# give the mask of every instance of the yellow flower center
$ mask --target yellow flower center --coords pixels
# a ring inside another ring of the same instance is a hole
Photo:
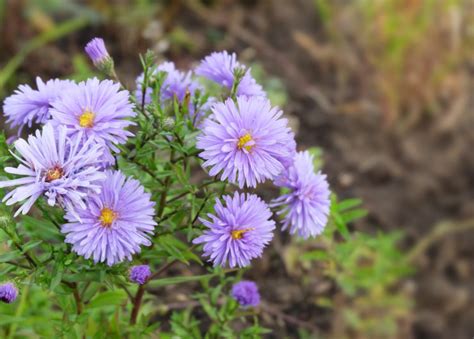
[[[46,182],[50,182],[54,180],[60,179],[63,176],[64,172],[62,168],[58,166],[56,166],[47,170],[46,175]]]
[[[239,138],[237,145],[238,149],[242,150],[242,148],[244,148],[249,152],[250,152],[254,145],[246,145],[248,142],[253,141],[253,140],[250,134],[248,133],[246,133],[246,134]]]
[[[79,117],[79,124],[80,126],[85,128],[89,128],[93,127],[94,120],[95,118],[95,114],[92,112],[88,110],[85,110]]]
[[[110,209],[106,207],[102,209],[100,215],[99,220],[104,227],[110,227],[111,225],[117,217],[117,213]]]
[[[232,239],[237,240],[242,239],[244,234],[249,231],[251,231],[255,229],[253,228],[245,228],[247,229],[237,230],[233,230],[231,233],[231,235]]]

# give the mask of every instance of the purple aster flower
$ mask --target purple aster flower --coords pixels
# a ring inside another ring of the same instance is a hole
[[[92,192],[97,192],[101,189],[98,182],[104,179],[104,174],[98,171],[102,152],[101,146],[90,141],[83,142],[77,137],[69,138],[66,134],[66,127],[60,126],[56,131],[49,123],[41,130],[36,131],[36,135],[30,135],[27,141],[23,139],[17,140],[14,145],[20,156],[14,156],[22,163],[16,168],[6,167],[5,172],[22,176],[21,178],[4,181],[0,181],[0,188],[18,186],[6,195],[3,200],[9,205],[19,202],[25,201],[15,214],[16,217],[19,213],[26,214],[37,199],[43,194],[47,197],[48,204],[52,206],[56,204],[73,209],[77,207],[85,207],[83,199]]]
[[[260,303],[260,296],[257,284],[252,281],[241,281],[233,285],[231,294],[234,299],[238,301],[239,304],[243,307],[257,307]]]
[[[112,60],[106,48],[104,40],[101,38],[96,37],[87,43],[84,49],[96,67],[101,67],[104,63],[111,62]]]
[[[132,178],[127,178],[119,171],[107,171],[105,180],[101,182],[101,193],[89,196],[85,202],[86,208],[78,211],[78,216],[68,210],[65,217],[68,223],[62,226],[62,233],[66,234],[65,242],[73,245],[72,250],[87,259],[91,258],[96,262],[105,262],[110,266],[126,259],[131,260],[133,254],[140,252],[140,245],[148,246],[152,244],[148,236],[153,233],[156,223],[154,219],[154,203],[150,199],[151,195],[145,192],[139,181]]]
[[[330,192],[328,183],[324,174],[314,172],[313,158],[308,151],[297,153],[294,158],[293,165],[286,169],[284,173],[274,181],[277,186],[288,188],[290,192],[273,201],[272,206],[285,206],[279,213],[284,215],[283,231],[289,228],[291,234],[299,233],[297,234],[304,238],[314,237],[322,233],[327,222],[330,205]]]
[[[133,266],[130,270],[129,279],[133,282],[142,285],[148,280],[151,275],[151,271],[149,266],[147,265],[136,265],[138,266]]]
[[[216,103],[212,109],[213,114],[203,123],[202,133],[197,139],[197,147],[203,150],[199,156],[205,160],[202,167],[210,167],[209,175],[214,176],[222,171],[221,180],[228,180],[233,183],[238,183],[239,187],[247,186],[256,187],[257,183],[263,182],[267,179],[274,179],[284,168],[285,159],[291,158],[292,152],[289,146],[294,144],[294,136],[287,124],[287,120],[281,118],[283,112],[277,108],[272,108],[268,99],[261,97],[238,97],[236,103],[230,98],[223,103]]]
[[[118,149],[113,145],[125,143],[128,137],[134,135],[125,129],[134,123],[128,119],[136,115],[129,101],[129,92],[125,90],[120,90],[120,84],[107,80],[99,81],[97,77],[78,84],[70,91],[59,100],[55,101],[51,110],[53,125],[65,125],[68,129],[68,135],[80,135],[85,139],[91,139],[100,143],[104,143],[117,153]]]
[[[8,283],[1,284],[0,287],[0,301],[4,302],[5,303],[11,303],[15,301],[18,295],[18,291],[14,284],[10,282],[6,282]]]
[[[196,74],[211,80],[229,89],[232,89],[234,81],[234,71],[238,68],[245,67],[237,61],[235,53],[230,54],[226,51],[214,52],[203,59],[195,71]],[[262,88],[255,80],[252,76],[249,69],[247,69],[238,86],[236,94],[246,96],[266,96],[266,95]]]
[[[275,227],[275,222],[270,219],[272,215],[267,205],[257,195],[251,194],[240,194],[234,191],[234,196],[223,196],[226,206],[224,207],[220,200],[216,199],[215,209],[216,215],[208,214],[210,221],[202,219],[199,220],[208,228],[204,233],[193,241],[194,244],[204,244],[204,256],[209,257],[209,261],[213,262],[215,266],[243,267],[248,266],[253,258],[261,257],[264,247],[270,242],[273,237],[273,231]]]
[[[157,66],[154,73],[155,75],[159,72],[167,73],[161,87],[161,101],[164,103],[176,97],[181,104],[185,97],[186,93],[189,93],[192,97],[200,85],[192,79],[192,72],[182,72],[178,70],[173,62],[165,62]],[[141,102],[143,93],[142,94],[142,89],[144,78],[143,72],[136,80],[137,87],[136,96],[139,102]],[[145,104],[149,104],[151,101],[152,88],[147,88],[145,92]]]
[[[73,81],[55,79],[49,80],[45,83],[38,76],[36,79],[37,86],[36,90],[27,85],[20,85],[14,94],[5,99],[3,109],[5,115],[7,119],[7,123],[13,128],[19,127],[19,135],[25,126],[31,127],[33,123],[42,124],[46,122],[50,117],[50,113],[51,103],[60,97],[63,93],[74,85]]]

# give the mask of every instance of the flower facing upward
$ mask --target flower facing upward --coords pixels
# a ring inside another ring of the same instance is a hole
[[[106,171],[106,179],[101,182],[101,193],[89,196],[85,202],[86,207],[82,210],[78,210],[76,215],[68,210],[65,217],[69,222],[62,227],[62,233],[66,234],[66,243],[73,244],[72,250],[87,259],[91,258],[96,262],[105,262],[110,266],[126,259],[131,260],[133,254],[140,252],[140,245],[150,246],[149,235],[153,233],[156,223],[154,219],[154,203],[150,199],[150,194],[146,193],[138,180],[127,178],[119,171]]]
[[[17,297],[18,293],[18,291],[14,284],[10,282],[6,282],[8,283],[1,284],[0,287],[0,301],[4,302],[5,303],[11,303],[15,301]]]
[[[106,48],[104,40],[96,37],[87,43],[84,49],[96,67],[100,67],[106,63],[112,61],[112,60]]]
[[[47,197],[48,204],[52,206],[58,203],[62,206],[71,208],[73,211],[75,207],[85,207],[83,200],[90,192],[98,192],[100,188],[98,182],[105,178],[104,174],[98,171],[103,150],[101,146],[90,141],[83,142],[77,137],[70,138],[66,136],[66,127],[60,126],[56,132],[51,125],[47,124],[42,131],[36,131],[36,135],[29,135],[28,142],[23,139],[17,140],[14,145],[20,156],[16,158],[22,163],[16,168],[6,167],[5,172],[22,176],[21,178],[0,182],[0,188],[18,186],[6,195],[3,200],[9,205],[26,200],[14,215],[26,214],[37,199],[43,194]]]
[[[3,109],[5,115],[7,119],[7,123],[13,128],[19,127],[19,135],[25,126],[31,127],[33,123],[42,124],[46,122],[50,117],[50,110],[52,102],[59,98],[66,91],[74,86],[73,81],[54,79],[50,80],[45,83],[38,77],[36,78],[37,90],[33,89],[28,85],[20,85],[14,94],[5,99]]]
[[[70,91],[59,100],[55,101],[51,110],[53,125],[65,125],[68,129],[68,135],[74,135],[79,134],[85,139],[91,139],[111,147],[114,151],[118,151],[114,145],[125,143],[126,139],[134,134],[124,129],[135,123],[127,119],[136,116],[129,101],[129,93],[125,90],[120,90],[120,84],[107,80],[99,81],[97,77],[78,84]]]
[[[285,215],[284,219],[283,230],[290,228],[290,234],[298,233],[298,235],[305,238],[313,237],[322,233],[327,222],[330,204],[330,191],[325,175],[314,173],[313,158],[308,151],[297,153],[294,158],[293,165],[286,169],[284,173],[274,181],[277,186],[288,188],[290,192],[273,201],[272,206],[285,206],[279,213]]]
[[[243,307],[257,307],[260,303],[260,296],[259,292],[258,287],[255,282],[251,281],[241,281],[233,285],[231,293],[232,297]]]
[[[217,198],[215,208],[216,215],[208,214],[210,221],[202,219],[199,220],[208,228],[199,238],[194,239],[193,243],[198,244],[204,244],[204,255],[217,266],[244,267],[250,265],[250,260],[261,256],[264,248],[273,238],[273,231],[275,227],[275,222],[271,219],[271,213],[268,207],[258,196],[251,194],[240,194],[236,191],[233,196],[224,196],[225,208]]]
[[[130,281],[134,282],[140,285],[143,285],[148,279],[151,275],[151,271],[149,266],[147,265],[136,265],[138,266],[133,266],[130,270],[130,272],[129,277]]]
[[[200,157],[206,160],[203,164],[204,167],[210,167],[209,175],[214,176],[222,171],[221,179],[236,183],[242,188],[244,185],[254,187],[259,183],[276,177],[284,169],[285,159],[291,159],[293,152],[289,145],[294,145],[294,137],[287,124],[287,120],[281,118],[282,112],[277,108],[272,108],[268,100],[261,97],[237,97],[237,105],[232,99],[228,99],[223,103],[218,103],[213,106],[211,116],[203,122],[202,134],[197,138],[197,147],[204,151],[200,153]]]
[[[232,89],[234,82],[234,70],[244,67],[237,61],[235,53],[230,54],[226,51],[221,52],[214,52],[203,59],[198,67],[196,68],[195,73],[219,84],[229,89]],[[252,76],[249,69],[247,69],[237,88],[236,94],[246,96],[266,96],[266,95],[262,88],[255,80]]]

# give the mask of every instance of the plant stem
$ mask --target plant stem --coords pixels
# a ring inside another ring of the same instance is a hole
[[[87,25],[89,21],[83,17],[67,21],[66,21],[28,41],[20,51],[4,66],[0,72],[0,90],[1,90],[10,77],[14,74],[17,69],[23,62],[27,55],[36,50],[40,47],[48,43],[48,42],[56,40]]]
[[[413,262],[423,253],[435,242],[447,235],[454,233],[470,230],[474,229],[474,217],[473,219],[469,219],[458,222],[454,221],[449,221],[441,222],[435,225],[428,235],[424,236],[410,251],[406,257],[409,262]]]
[[[138,289],[134,299],[132,312],[131,314],[130,323],[131,325],[135,325],[136,323],[141,304],[145,290],[145,285],[140,285]]]
[[[78,288],[77,283],[69,283],[71,282],[62,281],[64,284],[72,289],[73,289],[73,296],[75,300],[76,304],[76,312],[79,316],[82,313],[83,309],[82,301]]]
[[[23,290],[22,290],[20,302],[16,310],[15,314],[15,318],[20,318],[23,313],[25,309],[26,305],[26,301],[28,297],[29,292],[31,283],[31,279]],[[8,331],[8,339],[13,338],[14,338],[15,333],[19,322],[15,322],[10,325],[10,327]]]

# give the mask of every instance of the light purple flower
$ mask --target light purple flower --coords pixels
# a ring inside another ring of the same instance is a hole
[[[129,101],[129,92],[125,90],[120,90],[120,84],[107,80],[99,81],[97,77],[78,84],[70,91],[59,100],[55,101],[51,110],[53,125],[66,125],[69,135],[80,135],[85,139],[91,139],[95,141],[106,145],[116,152],[119,150],[113,145],[125,143],[128,137],[134,135],[125,129],[134,123],[128,119],[136,115]]]
[[[18,291],[14,284],[10,282],[6,282],[8,283],[1,284],[0,287],[0,301],[4,302],[5,303],[11,303],[15,301],[18,295]]]
[[[129,277],[130,281],[131,281],[140,285],[143,285],[148,280],[151,275],[151,271],[149,266],[147,265],[139,265],[131,267]]]
[[[194,244],[203,244],[204,256],[209,257],[209,261],[213,262],[215,266],[244,267],[249,265],[251,260],[262,255],[264,247],[270,242],[273,237],[273,231],[275,227],[275,222],[270,219],[272,215],[267,205],[257,195],[251,194],[240,194],[234,191],[234,196],[223,196],[226,206],[224,206],[218,198],[214,207],[217,215],[209,214],[210,221],[202,219],[199,220],[209,229],[193,241]]]
[[[105,62],[109,62],[112,60],[106,48],[104,40],[101,38],[96,37],[87,43],[84,49],[96,67],[103,65]]]
[[[287,120],[281,118],[283,112],[277,108],[272,108],[268,99],[261,97],[237,97],[237,104],[230,98],[223,103],[216,103],[212,109],[213,114],[203,122],[202,133],[197,139],[197,147],[203,150],[199,156],[207,161],[203,162],[203,167],[210,167],[209,175],[214,176],[222,172],[221,180],[228,180],[233,183],[238,183],[239,187],[247,186],[256,187],[257,183],[263,182],[267,179],[273,179],[280,174],[287,159],[291,159],[293,151],[289,145],[294,145],[294,136],[287,124]]]
[[[14,145],[20,156],[15,156],[21,163],[17,168],[6,167],[5,172],[22,176],[21,178],[0,182],[0,188],[18,186],[6,195],[3,200],[8,206],[18,202],[24,202],[15,214],[16,217],[19,213],[26,214],[37,199],[43,194],[47,197],[48,204],[52,206],[56,204],[72,209],[85,207],[83,199],[92,192],[98,192],[100,188],[98,182],[104,179],[104,174],[98,171],[102,152],[102,147],[89,140],[84,143],[77,137],[70,138],[66,136],[66,128],[61,126],[56,131],[49,123],[41,130],[36,131],[36,135],[30,135],[27,141],[23,139],[17,140]]]
[[[6,122],[13,128],[19,127],[18,136],[25,126],[32,127],[32,123],[39,124],[44,124],[50,117],[50,113],[51,103],[60,97],[66,91],[74,85],[73,81],[54,79],[49,80],[45,83],[38,76],[36,79],[37,89],[33,89],[28,85],[20,85],[13,95],[6,98],[4,102],[3,109],[5,115],[7,119]]]
[[[133,254],[139,253],[141,245],[147,246],[151,245],[150,236],[153,232],[156,224],[154,220],[154,202],[150,201],[151,195],[145,192],[137,179],[127,178],[119,171],[106,171],[106,180],[101,182],[101,190],[100,194],[89,196],[85,202],[86,208],[78,211],[78,216],[68,210],[65,217],[68,223],[62,226],[62,233],[66,234],[65,242],[73,245],[72,250],[87,259],[91,258],[96,262],[105,262],[110,266],[123,261],[126,259],[131,260]]]
[[[234,81],[234,71],[238,68],[245,67],[237,61],[235,53],[230,54],[226,51],[214,52],[203,59],[195,71],[196,74],[211,80],[229,89],[232,89]],[[236,94],[246,96],[266,96],[266,94],[261,87],[252,76],[249,69],[247,69],[237,88]]]
[[[164,106],[172,104],[175,97],[176,97],[179,103],[183,104],[187,93],[189,93],[189,98],[188,109],[189,117],[195,126],[199,126],[203,118],[209,110],[211,105],[214,101],[214,98],[210,98],[204,103],[195,104],[193,100],[198,90],[202,90],[200,84],[193,79],[193,75],[190,71],[186,73],[178,70],[175,66],[173,62],[164,62],[157,67],[154,72],[155,76],[159,72],[164,72],[166,74],[160,90],[161,95],[160,100],[160,104]],[[142,73],[136,80],[137,89],[135,93],[138,102],[140,105],[144,98],[144,104],[150,104],[152,99],[152,87],[147,87],[144,94],[142,90],[143,88],[144,74]]]
[[[154,72],[154,76],[160,72],[166,73],[165,77],[160,90],[161,96],[161,103],[163,104],[174,99],[175,96],[181,104],[182,103],[188,91],[191,97],[200,86],[197,82],[192,79],[192,72],[187,72],[187,73],[177,70],[173,62],[165,62],[159,65],[158,65]],[[143,89],[144,74],[142,73],[136,80],[137,87],[136,94],[137,100],[140,104],[143,96],[142,87]],[[145,92],[145,104],[149,104],[151,102],[152,88],[148,87]]]
[[[260,303],[260,296],[257,284],[252,281],[241,281],[233,285],[231,293],[232,297],[243,307],[257,307]]]
[[[278,213],[284,215],[283,230],[290,229],[291,234],[297,234],[304,238],[314,237],[322,233],[327,223],[330,205],[330,192],[328,183],[324,174],[314,172],[313,158],[308,151],[297,153],[294,158],[293,165],[286,169],[284,173],[274,181],[277,186],[284,187],[290,190],[290,192],[273,201],[272,206],[283,206],[282,210]]]

